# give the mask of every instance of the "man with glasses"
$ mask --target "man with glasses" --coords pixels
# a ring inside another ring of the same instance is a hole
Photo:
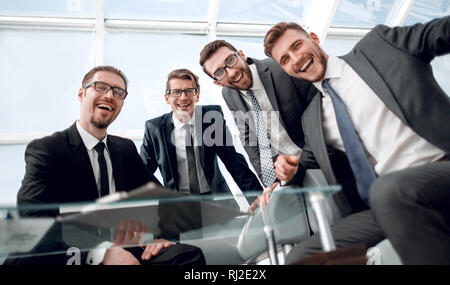
[[[22,184],[17,197],[17,205],[26,206],[42,204],[56,204],[93,201],[100,197],[119,191],[129,191],[151,181],[160,184],[154,176],[148,173],[140,158],[135,146],[131,140],[107,134],[107,128],[118,116],[123,106],[127,93],[127,79],[121,71],[111,66],[99,66],[92,69],[84,76],[81,87],[78,92],[78,99],[80,103],[80,118],[71,126],[65,130],[43,138],[30,142],[25,151],[26,171]],[[204,263],[204,257],[198,248],[183,245],[183,248],[169,246],[173,243],[162,243],[156,247],[148,246],[152,251],[140,249],[141,256],[134,256],[129,252],[117,247],[110,250],[108,262],[116,263],[117,260],[126,262],[137,263],[139,258],[147,263],[170,264],[176,255],[179,261],[182,254],[186,263]],[[52,209],[22,210],[21,214],[28,216],[48,216],[53,217],[59,215],[59,205]],[[64,264],[68,257],[58,255],[28,260],[32,263],[60,263]],[[57,240],[58,244],[52,244],[54,251],[63,249],[68,247]],[[59,229],[55,229],[57,237]]]
[[[172,112],[150,120],[145,123],[145,132],[140,154],[148,170],[153,174],[159,166],[163,178],[165,187],[170,188],[182,193],[201,194],[215,193],[230,194],[230,190],[220,171],[217,160],[218,156],[242,191],[253,190],[263,190],[257,178],[249,168],[243,155],[237,152],[232,143],[232,139],[224,120],[221,108],[213,105],[203,106],[196,106],[200,95],[200,86],[197,75],[186,69],[176,69],[169,74],[166,84],[166,91],[164,95],[166,103],[170,105]],[[226,206],[238,207],[234,200],[230,200],[231,204]]]
[[[276,179],[294,184],[302,184],[295,178],[287,181],[286,177],[297,172],[297,166],[304,142],[300,119],[303,111],[308,105],[310,90],[314,89],[309,83],[289,76],[271,59],[260,60],[248,57],[225,40],[217,40],[207,44],[200,53],[200,64],[203,68],[203,71],[211,77],[216,85],[223,87],[222,95],[233,114],[240,134],[240,138],[251,162],[268,191],[274,188]],[[280,172],[276,177],[274,169],[283,165],[284,174]]]

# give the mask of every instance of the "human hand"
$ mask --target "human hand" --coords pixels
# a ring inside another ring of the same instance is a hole
[[[176,243],[163,239],[154,239],[151,243],[147,245],[141,257],[143,261],[144,260],[150,260],[152,256],[154,256],[158,255],[160,251],[164,248],[170,247],[171,246],[175,244]]]
[[[254,215],[254,210],[255,212],[256,208],[260,207],[264,208],[269,202],[271,193],[279,184],[279,182],[276,182],[270,186],[266,187],[263,192],[248,208],[248,212],[250,215]]]
[[[298,166],[300,162],[300,158],[298,156],[294,155],[278,155],[276,160],[274,164],[275,173],[277,178],[281,181],[285,181],[288,182],[294,177],[298,170]]]
[[[103,265],[140,265],[139,261],[128,251],[121,247],[128,246],[143,246],[144,242],[143,238],[146,231],[146,226],[137,221],[134,224],[134,221],[130,219],[128,222],[122,221],[119,226],[113,245],[109,248],[107,250],[103,259]]]
[[[147,230],[146,226],[141,223],[140,221],[136,221],[136,223],[131,219],[129,219],[128,222],[124,221],[121,222],[118,229],[113,246],[144,246],[144,235]]]
[[[259,205],[261,208],[265,208],[269,202],[272,192],[280,183],[278,182],[276,182],[270,186],[265,188],[259,200]]]

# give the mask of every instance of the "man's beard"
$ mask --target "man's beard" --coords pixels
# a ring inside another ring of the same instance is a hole
[[[249,79],[248,86],[239,86],[239,84],[231,83],[229,84],[231,85],[230,87],[235,89],[248,90],[252,87],[253,83],[253,79],[251,71],[249,67],[247,66],[248,67],[241,68],[241,69],[247,77]]]
[[[91,121],[90,121],[92,125],[99,129],[105,129],[110,125],[112,120],[111,119],[104,122],[102,122],[98,121],[93,118],[91,118]]]
[[[253,85],[253,78],[250,68],[247,66],[244,70],[244,71],[247,75],[247,76],[249,79],[249,86],[246,86],[244,90],[249,90]]]

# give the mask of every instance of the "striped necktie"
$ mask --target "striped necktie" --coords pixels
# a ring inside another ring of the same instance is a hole
[[[264,186],[271,186],[275,182],[276,178],[274,169],[270,143],[267,135],[267,131],[266,126],[259,103],[257,99],[254,95],[252,91],[249,90],[245,92],[250,96],[253,107],[255,113],[256,125],[256,130],[259,149],[260,155],[261,169],[261,173]]]

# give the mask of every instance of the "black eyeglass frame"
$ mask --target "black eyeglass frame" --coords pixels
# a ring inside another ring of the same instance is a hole
[[[94,89],[98,92],[99,92],[103,94],[107,94],[111,88],[113,92],[113,96],[116,98],[124,100],[126,98],[128,94],[127,90],[124,89],[120,87],[115,87],[108,84],[104,82],[100,81],[93,81],[91,82],[86,84],[84,87],[86,89],[92,86],[94,86]],[[105,85],[109,87],[106,91],[101,91],[97,89],[97,83],[100,83]],[[116,90],[122,90],[124,91],[124,95],[123,96],[117,93],[116,94]]]
[[[217,81],[223,80],[226,76],[228,74],[227,69],[228,68],[233,68],[236,64],[238,60],[235,60],[237,61],[233,64],[232,65],[226,64],[221,68],[217,69],[213,74],[213,79]],[[235,51],[235,52],[226,58],[225,62],[228,61],[229,58],[233,56],[234,57],[237,59],[239,58],[239,51]],[[224,72],[224,76],[221,78],[220,79],[215,76],[214,74],[218,72],[216,71],[223,70]]]
[[[184,92],[185,96],[191,98],[197,95],[198,93],[198,89],[193,87],[192,88],[180,89],[170,89],[165,93],[168,95],[175,98],[180,98]],[[190,96],[185,92],[190,89],[193,90],[193,94],[194,95]],[[180,94],[178,95],[171,94],[173,93],[173,90],[177,90],[180,91]]]

